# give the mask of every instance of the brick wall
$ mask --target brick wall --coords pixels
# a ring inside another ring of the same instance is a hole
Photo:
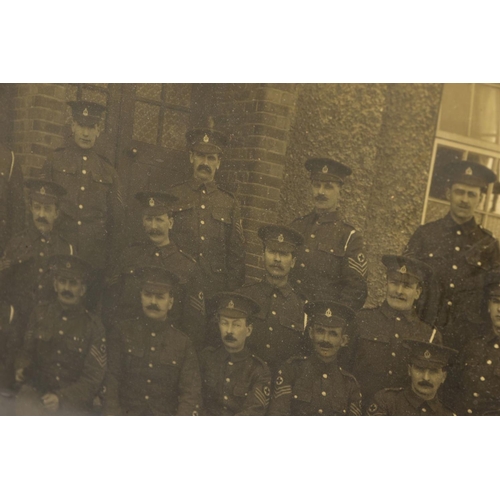
[[[23,169],[25,175],[31,175],[42,166],[47,155],[56,148],[62,145],[66,112],[66,84],[16,84],[13,93],[13,123],[12,144],[18,163]]]
[[[297,86],[293,84],[228,84],[219,86],[215,109],[216,111],[215,121],[218,127],[225,129],[233,135],[221,175],[221,181],[226,184],[238,186],[237,194],[242,206],[243,225],[247,242],[247,278],[249,282],[262,275],[262,244],[257,235],[258,228],[265,223],[276,223],[285,167],[285,158],[288,142],[288,134],[293,120],[297,96]]]

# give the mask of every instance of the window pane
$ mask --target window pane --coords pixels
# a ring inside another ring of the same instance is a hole
[[[445,166],[453,161],[462,160],[465,154],[464,150],[452,148],[446,146],[438,145],[437,148],[435,161],[432,181],[430,191],[430,196],[437,199],[446,200],[445,191],[447,179],[443,172]]]
[[[500,102],[500,89],[486,85],[475,84],[473,108],[471,127],[471,137],[479,139],[484,141],[499,144],[499,138]]]
[[[87,89],[84,87],[82,90],[82,100],[87,100],[93,102],[94,102],[107,106],[107,93],[104,91],[93,90]]]
[[[157,145],[157,139],[160,107],[138,101],[136,101],[135,106],[133,132],[133,139],[150,144]]]
[[[136,84],[136,96],[141,97],[148,99],[159,101],[161,100],[161,96],[162,84],[156,83],[149,84]]]
[[[190,106],[191,94],[191,84],[164,84],[164,93],[165,97],[164,99],[165,103],[188,107]]]
[[[172,149],[185,150],[185,132],[186,134],[189,119],[189,115],[183,112],[165,109],[164,113],[164,117],[162,139],[162,146]]]
[[[441,116],[439,125],[439,129],[444,131],[458,134],[468,136],[468,126],[471,98],[472,84],[444,84],[441,108]]]

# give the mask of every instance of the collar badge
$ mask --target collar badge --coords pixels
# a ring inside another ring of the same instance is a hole
[[[278,237],[278,241],[281,243],[285,242],[284,241],[284,237],[283,234],[280,234]]]
[[[468,167],[465,172],[466,175],[473,175],[473,171],[472,171],[471,167]]]
[[[326,164],[322,169],[322,173],[326,174],[327,172],[328,174],[328,167]]]
[[[209,137],[206,133],[203,138],[203,142],[206,143],[210,142],[209,141]]]
[[[87,108],[84,108],[83,112],[83,116],[86,116],[86,118],[89,114],[89,112]]]
[[[431,354],[427,349],[424,353],[424,357],[427,359],[431,358]]]
[[[155,202],[154,198],[150,198],[149,201],[149,205],[150,207],[154,207],[155,206]]]
[[[332,312],[330,308],[328,308],[325,313],[325,316],[329,318],[333,317],[332,316]]]
[[[401,274],[405,274],[407,273],[407,269],[405,265],[403,265],[399,270],[399,271]]]

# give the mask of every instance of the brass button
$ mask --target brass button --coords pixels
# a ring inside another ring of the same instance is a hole
[[[83,209],[83,205],[81,203],[79,206],[79,209]]]
[[[453,305],[452,304],[452,301],[448,301],[447,304],[449,306]]]
[[[477,398],[478,396],[479,398],[479,395],[476,391],[475,393],[474,391],[473,396]]]
[[[147,383],[150,384],[151,382],[150,378],[149,380],[148,378]]]
[[[322,408],[321,410],[320,408],[318,411],[319,414],[322,414],[323,412]]]
[[[323,392],[322,390],[321,395],[325,397],[326,396],[326,392],[324,390]]]
[[[77,221],[77,223],[80,227],[82,225],[82,221]]]
[[[399,338],[399,334],[397,333],[393,336],[395,336],[395,338]]]
[[[155,332],[151,332],[151,336],[154,337],[156,336],[156,333]]]
[[[492,363],[492,360],[488,360],[485,362],[489,365],[493,364]]]
[[[82,174],[86,175],[87,173],[87,172],[84,168],[82,171]]]
[[[481,376],[480,379],[481,381],[485,381],[485,377],[483,376]]]
[[[273,331],[273,327],[269,327],[269,331],[273,332],[271,331]]]
[[[225,380],[226,382],[230,382],[230,378],[228,376]]]
[[[201,219],[200,224],[204,225],[206,223],[204,222],[206,221],[202,220]]]
[[[82,185],[80,189],[82,190],[80,191],[85,191],[85,187],[83,186]]]
[[[467,412],[468,414],[472,414],[473,413],[471,409],[468,409]]]
[[[61,335],[65,334],[63,333],[65,332],[61,330],[60,329],[58,333]]]
[[[149,400],[149,396],[147,395],[145,395],[145,399],[148,400]]]
[[[148,366],[151,368],[153,368],[153,364],[151,363],[150,362]]]
[[[83,156],[83,160],[86,161],[87,161],[88,157],[87,156]]]
[[[270,348],[271,347],[270,344],[266,344],[266,348]]]
[[[325,379],[329,378],[328,377],[328,376],[326,373],[321,376]]]
[[[308,249],[307,247],[305,250],[306,253],[309,253],[310,251],[309,247]]]
[[[460,247],[456,246],[458,247],[455,247],[455,251],[458,251],[456,252],[460,251]]]
[[[452,269],[457,270],[458,268],[455,264],[454,266],[453,264]]]
[[[154,346],[149,349],[154,352],[156,350]]]
[[[459,235],[461,235],[462,234],[460,230],[457,230],[456,234]]]
[[[201,205],[201,208],[204,209],[206,208],[205,205]]]

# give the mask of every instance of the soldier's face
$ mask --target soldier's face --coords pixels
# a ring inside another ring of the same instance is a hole
[[[207,154],[194,151],[190,151],[190,161],[193,166],[193,173],[195,178],[204,182],[208,182],[213,180],[216,172],[220,166],[220,158],[218,154],[214,153]]]
[[[97,124],[92,127],[80,124],[74,120],[72,120],[71,128],[75,142],[80,148],[85,149],[89,149],[94,147],[96,141],[100,134],[100,126],[101,125]]]
[[[142,218],[143,226],[149,238],[155,245],[160,246],[165,245],[169,243],[169,232],[173,226],[173,218],[168,217],[168,214],[158,215],[149,215],[145,214]]]
[[[324,212],[329,212],[334,211],[339,207],[341,187],[339,183],[314,180],[311,181],[313,198],[314,204],[317,211]]]
[[[493,326],[496,333],[500,335],[500,296],[492,296],[488,301],[488,309]]]
[[[427,368],[414,363],[414,364],[409,365],[408,370],[411,380],[412,390],[424,400],[429,400],[434,398],[439,388],[446,379],[447,372],[441,368]]]
[[[340,327],[332,327],[319,324],[315,324],[309,328],[309,335],[313,343],[314,349],[319,356],[326,361],[333,360],[336,356],[339,349],[347,344],[347,337],[343,333],[343,329]]]
[[[281,277],[285,277],[289,274],[291,269],[295,266],[296,259],[291,252],[287,252],[270,246],[266,246],[264,252],[264,262],[266,271],[270,276],[278,278]]]
[[[466,222],[472,218],[475,211],[481,202],[482,196],[480,188],[457,183],[446,189],[446,196],[450,203],[450,210],[452,215],[456,222],[461,223]]]
[[[418,283],[412,283],[406,282],[395,277],[388,277],[387,282],[387,293],[386,295],[387,301],[390,307],[396,310],[403,311],[407,311],[412,309],[415,301],[420,297],[422,289]]]
[[[141,301],[144,314],[149,318],[156,320],[162,321],[166,319],[169,311],[170,311],[173,305],[173,295],[169,292],[160,293],[145,289],[141,289]]]
[[[68,307],[78,305],[81,301],[86,291],[86,286],[81,279],[73,278],[69,278],[61,276],[57,276],[54,280],[54,288],[57,294],[58,299],[61,304]]]
[[[55,204],[46,204],[35,201],[32,201],[31,206],[31,211],[34,224],[37,229],[41,232],[45,234],[51,232],[53,228],[55,222],[59,215],[59,211]]]
[[[246,318],[232,318],[221,315],[219,315],[218,322],[223,344],[228,352],[238,352],[244,349],[246,338],[251,335],[253,326],[247,324]]]

